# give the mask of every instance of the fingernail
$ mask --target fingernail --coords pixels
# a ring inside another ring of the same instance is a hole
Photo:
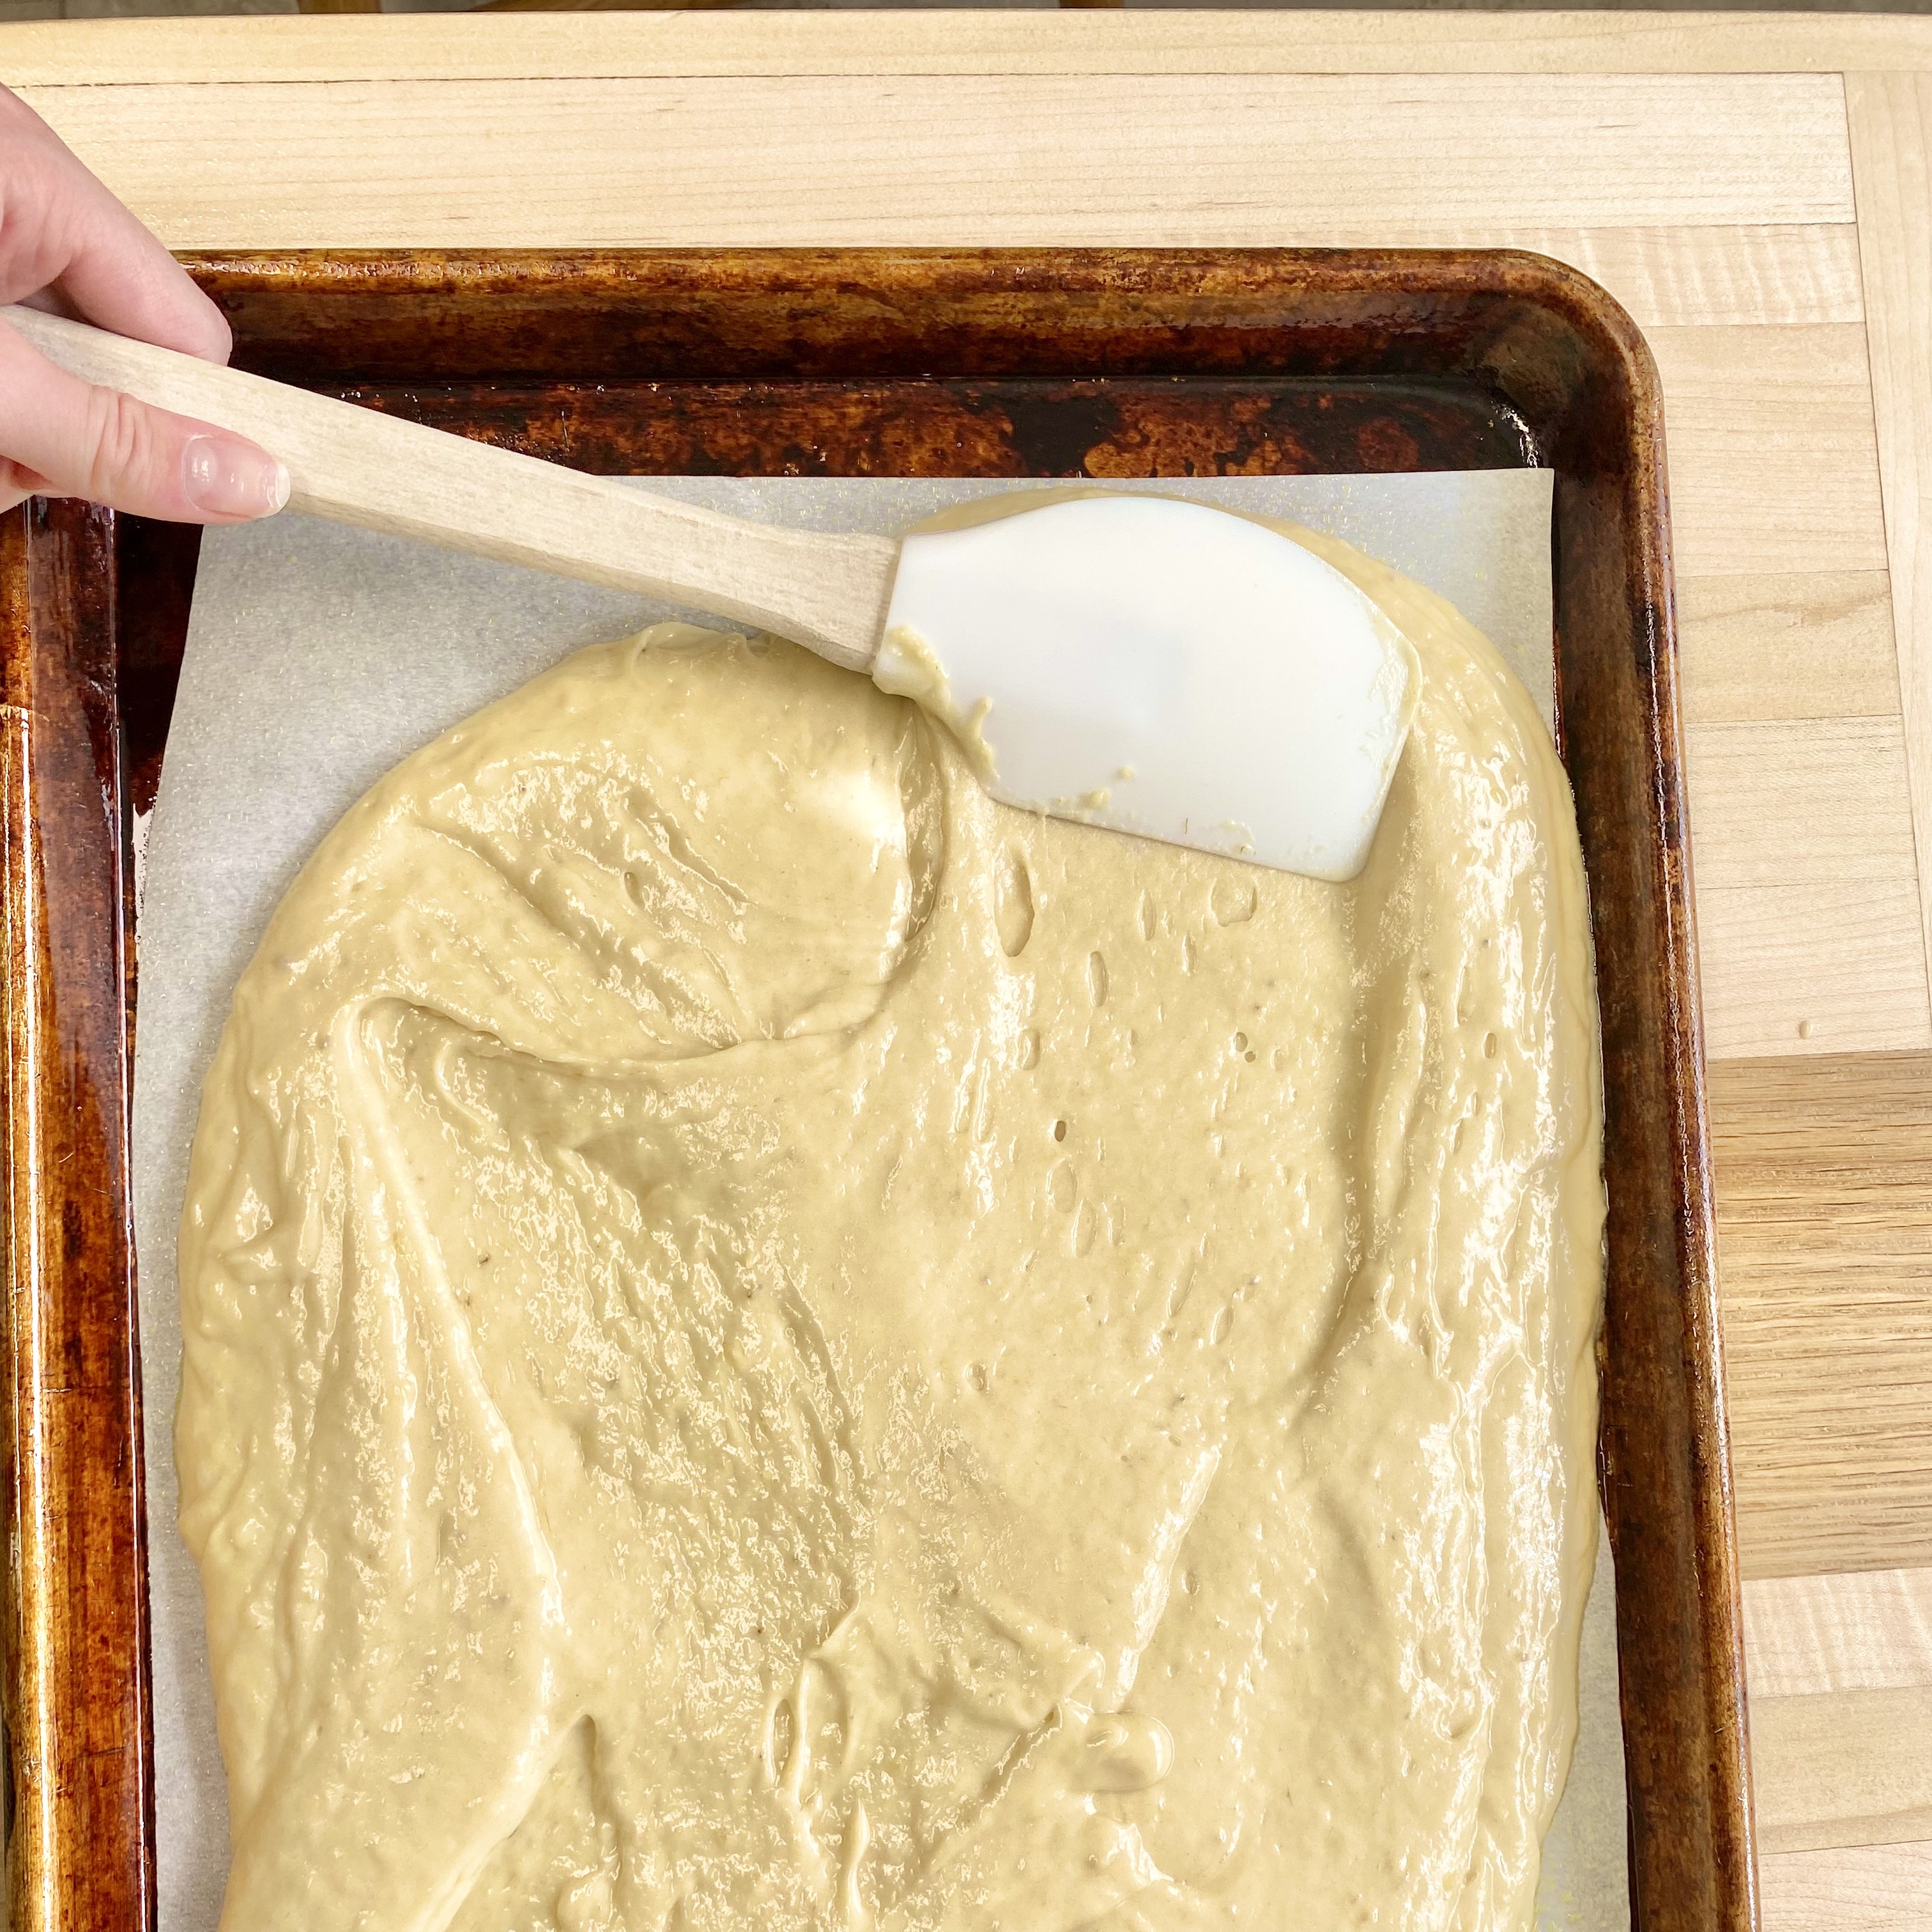
[[[286,505],[290,492],[290,477],[286,466],[251,444],[237,439],[202,435],[190,440],[184,452],[184,484],[186,495],[196,508],[208,515],[252,518],[275,513]]]

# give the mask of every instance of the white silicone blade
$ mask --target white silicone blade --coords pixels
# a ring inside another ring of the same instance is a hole
[[[882,688],[911,695],[952,725],[994,796],[1009,803],[1334,881],[1353,878],[1365,862],[1414,713],[1420,676],[1414,650],[1372,601],[1330,565],[1276,530],[1209,506],[1150,496],[1072,499],[958,530],[912,535],[904,541],[874,674]]]

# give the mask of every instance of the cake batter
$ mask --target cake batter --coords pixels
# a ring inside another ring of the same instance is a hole
[[[1485,642],[1438,599],[1333,542],[1298,533],[1374,595],[1420,651],[1422,704],[1366,872],[1338,887],[1009,811],[985,797],[955,741],[910,706],[787,646],[669,627],[573,658],[399,766],[323,842],[245,972],[207,1088],[183,1228],[182,1526],[201,1560],[236,1850],[224,1924],[233,1928],[971,1928],[1506,1927],[1525,1923],[1574,1726],[1575,1641],[1594,1554],[1594,1337],[1600,1287],[1600,1102],[1584,891],[1567,787],[1535,709]]]

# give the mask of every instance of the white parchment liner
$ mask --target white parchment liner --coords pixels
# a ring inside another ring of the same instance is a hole
[[[181,1351],[174,1244],[201,1084],[238,977],[278,899],[320,836],[370,784],[408,753],[580,645],[624,635],[670,611],[640,599],[290,515],[207,533],[156,812],[140,855],[140,992],[132,1154],[146,1416],[160,1932],[212,1932],[230,1856],[225,1782],[215,1739],[198,1574],[177,1532],[172,1432]],[[1550,472],[1509,471],[1376,477],[1169,479],[1139,486],[1295,520],[1344,538],[1445,595],[1496,641],[1550,714],[1552,674]],[[1624,1932],[1629,1924],[1612,1591],[1606,1550],[1585,1616],[1580,1740],[1568,1787],[1546,1844],[1538,1920],[1546,1932]],[[814,529],[896,532],[949,504],[1031,484],[940,480],[654,478],[649,487],[743,516]]]

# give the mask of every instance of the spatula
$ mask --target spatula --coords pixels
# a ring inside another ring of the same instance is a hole
[[[1353,877],[1365,861],[1413,715],[1420,676],[1413,647],[1352,581],[1293,540],[1262,524],[1205,506],[1144,494],[1066,499],[966,527],[904,538],[808,532],[736,519],[28,309],[0,313],[53,361],[86,379],[252,439],[287,466],[292,508],[702,608],[748,628],[776,633],[919,700],[958,734],[989,792],[1013,805],[1334,880]]]

